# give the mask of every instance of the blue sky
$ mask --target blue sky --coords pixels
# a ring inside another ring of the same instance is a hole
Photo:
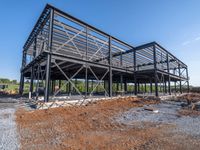
[[[0,77],[15,79],[19,80],[22,54],[22,48],[27,38],[39,16],[45,5],[49,3],[86,22],[118,38],[135,46],[149,42],[156,41],[162,45],[180,59],[188,65],[189,69],[190,83],[195,86],[200,85],[200,0],[169,0],[165,1],[161,0],[96,0],[16,0],[1,0],[0,5]]]

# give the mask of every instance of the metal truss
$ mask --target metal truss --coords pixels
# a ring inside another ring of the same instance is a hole
[[[159,97],[160,91],[163,94],[171,94],[171,87],[176,93],[178,85],[180,93],[182,93],[182,88],[186,87],[189,92],[189,85],[188,66],[156,42],[153,42],[134,47],[76,18],[52,6],[47,4],[27,40],[23,48],[22,62],[20,82],[20,93],[23,93],[25,78],[30,80],[30,92],[33,93],[34,86],[35,87],[37,95],[40,82],[44,85],[44,101],[48,102],[50,96],[51,100],[55,100],[62,94],[64,86],[66,88],[65,95],[72,88],[80,96],[80,100],[75,104],[82,104],[86,99],[94,97],[99,88],[105,97],[112,97],[114,84],[113,83],[124,85],[124,91],[127,91],[129,84],[134,86],[132,93],[136,95],[141,92],[140,86],[142,86],[142,92],[153,94]],[[54,90],[56,81],[62,82],[57,91]],[[85,87],[81,87],[84,91],[77,87],[79,85]],[[79,83],[74,83],[74,79],[79,81]],[[147,86],[149,86],[150,91],[147,92]],[[73,99],[73,95],[67,95],[72,99]],[[88,88],[90,84],[92,84],[92,88]],[[66,87],[70,84],[70,88]],[[93,87],[93,82],[96,85]],[[174,86],[170,85],[174,83]]]

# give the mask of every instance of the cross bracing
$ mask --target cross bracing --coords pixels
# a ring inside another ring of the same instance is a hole
[[[133,46],[114,37],[78,19],[52,6],[47,4],[29,36],[23,48],[23,55],[21,72],[20,93],[23,93],[24,78],[30,80],[30,92],[34,95],[38,95],[38,87],[43,86],[43,90],[44,100],[47,101],[51,98],[62,93],[72,93],[72,91],[84,98],[100,93],[106,96],[114,96],[119,90],[126,94],[154,93],[157,97],[160,94],[171,94],[171,88],[176,88],[175,92],[182,92],[182,87],[189,89],[189,81],[187,65],[157,43],[153,42],[138,46]],[[141,93],[141,86],[146,88]],[[58,90],[54,89],[56,85],[58,85]]]

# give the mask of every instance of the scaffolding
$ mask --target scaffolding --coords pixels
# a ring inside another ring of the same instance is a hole
[[[30,81],[30,89],[31,97],[35,98],[36,100],[42,96],[44,101],[46,102],[57,99],[61,95],[67,95],[67,99],[84,99],[98,97],[102,96],[109,97],[120,94],[121,95],[135,95],[142,94],[159,96],[174,93],[182,93],[184,88],[189,93],[189,84],[188,69],[187,65],[177,58],[164,48],[157,43],[153,42],[136,47],[130,45],[82,21],[48,4],[47,4],[30,34],[23,48],[23,52],[19,93],[23,94],[24,85],[25,79]]]

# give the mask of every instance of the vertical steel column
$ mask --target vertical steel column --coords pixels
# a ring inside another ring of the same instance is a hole
[[[44,101],[47,102],[49,101],[49,96],[50,80],[50,76],[51,76],[50,74],[51,70],[50,72],[51,68],[51,56],[52,46],[53,30],[53,23],[54,15],[54,11],[51,7],[50,13],[49,24],[49,32],[48,47],[48,51],[46,65],[46,73],[45,86],[45,90]]]
[[[189,93],[190,92],[189,81],[188,71],[188,67],[186,67],[186,71],[187,81],[187,92]]]
[[[68,84],[70,83],[67,83],[65,89],[66,94],[68,91]],[[66,80],[66,82],[67,82],[67,81]]]
[[[34,66],[32,66],[31,69],[31,76],[30,89],[31,95],[32,97],[33,89],[33,82],[34,78],[33,80],[34,76]],[[34,45],[33,56],[35,59],[37,48],[37,35],[34,39]]]
[[[175,93],[176,95],[176,80],[174,83],[174,87]]]
[[[150,89],[151,95],[153,93],[152,84],[152,79],[150,79]]]
[[[86,62],[85,71],[85,98],[87,98],[88,88],[88,71],[87,64]]]
[[[137,81],[136,68],[136,50],[134,50],[133,53],[134,63],[133,61],[134,67],[134,76],[133,74],[134,78],[134,94],[137,95],[137,90],[138,92],[137,88],[138,90],[137,85]]]
[[[145,95],[147,91],[146,83],[145,81]]]
[[[171,94],[171,86],[170,82],[171,80],[170,76],[169,72],[170,74],[169,69],[169,55],[168,54],[166,55],[167,59],[167,65],[168,79],[168,92],[170,96]]]
[[[179,87],[180,85],[180,92],[182,95],[182,88],[181,75],[180,64],[178,64],[179,74],[180,82],[179,80],[180,84]]]
[[[72,91],[71,87],[71,83],[69,81],[68,83],[68,95],[71,96],[71,91]]]
[[[164,95],[165,93],[165,81],[163,81],[162,84],[162,91]]]
[[[112,97],[112,50],[111,43],[112,39],[110,35],[109,37],[109,85],[108,83],[109,89],[109,97]]]
[[[120,74],[120,90],[123,91],[123,76],[124,75]]]
[[[124,85],[124,90],[126,94],[127,91],[127,80],[125,80]]]
[[[61,80],[59,80],[59,90],[61,87]]]
[[[137,90],[139,94],[140,92],[140,83],[138,81],[137,85],[138,84]]]
[[[40,63],[37,63],[37,67],[36,65],[37,69],[37,79],[36,92],[36,100],[38,100],[39,94],[39,85],[40,81],[39,83],[40,77],[40,65],[39,67]]]
[[[23,70],[26,64],[26,52],[27,51],[23,50],[22,60],[21,73],[20,77],[20,81],[19,94],[22,95],[23,94],[24,86],[24,75]]]
[[[166,81],[164,81],[164,87],[165,91],[164,89],[165,93],[167,93],[167,88]]]
[[[153,51],[154,61],[154,71],[155,85],[155,96],[158,96],[158,87],[157,74],[157,66],[156,53],[156,48],[154,43],[153,47]]]
[[[24,86],[24,75],[22,71],[20,77],[20,81],[19,94],[22,95],[23,94]]]
[[[32,97],[33,89],[33,85],[34,71],[34,66],[32,66],[31,69],[31,79],[29,92],[31,93],[31,97]]]
[[[91,87],[93,91],[93,79],[91,82]]]
[[[122,96],[124,94],[123,91],[124,93],[123,86],[123,76],[124,75],[120,74],[120,90],[122,93],[121,92]],[[123,63],[122,62],[123,57],[122,59],[122,53],[121,51],[120,60],[120,65],[122,68]]]
[[[51,94],[55,93],[54,92],[54,86],[55,88],[54,84],[54,80],[52,80],[51,83]]]
[[[103,80],[104,88],[105,90],[106,86],[106,82],[107,81]]]
[[[119,83],[117,81],[117,91],[119,91]]]
[[[86,62],[85,67],[85,98],[87,98],[88,90],[88,65]],[[86,60],[88,60],[88,28],[86,25]]]

